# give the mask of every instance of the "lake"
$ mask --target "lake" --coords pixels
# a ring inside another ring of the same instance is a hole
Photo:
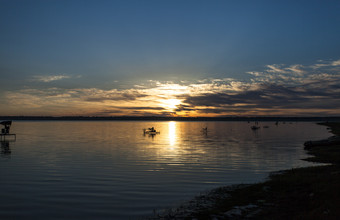
[[[309,156],[303,149],[303,143],[308,140],[314,140],[326,138],[331,135],[324,126],[317,125],[313,122],[280,123],[276,126],[274,122],[259,122],[261,128],[254,131],[250,129],[253,123],[241,122],[198,122],[122,121],[14,121],[11,132],[17,134],[17,141],[1,142],[0,171],[0,219],[138,219],[152,214],[154,209],[160,209],[174,206],[212,188],[233,184],[258,182],[265,180],[269,172],[296,167],[310,166],[314,164],[300,160]],[[143,134],[143,128],[153,127],[161,133],[154,135]],[[204,127],[208,127],[207,132],[201,132]]]

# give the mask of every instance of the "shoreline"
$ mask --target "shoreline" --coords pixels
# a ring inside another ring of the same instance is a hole
[[[340,144],[326,146],[316,146],[306,149],[308,154],[312,156],[305,159],[306,161],[322,163],[326,165],[297,168],[270,173],[268,179],[263,182],[252,184],[242,184],[216,188],[174,208],[156,211],[154,216],[147,219],[236,219],[338,219],[340,216],[340,179]],[[327,127],[335,136],[340,136],[340,122],[325,122],[317,124]]]
[[[110,117],[102,116],[0,116],[0,120],[26,121],[246,121],[247,122],[262,121],[295,122],[304,122],[308,121],[312,122],[331,121],[340,121],[340,116],[318,117],[288,117],[280,116],[276,117],[272,116],[264,117],[266,116],[241,117],[242,116],[228,117],[173,117],[151,116],[114,116]]]

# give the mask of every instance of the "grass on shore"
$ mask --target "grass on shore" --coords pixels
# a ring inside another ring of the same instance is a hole
[[[326,146],[314,147],[309,150],[309,154],[314,156],[306,160],[310,161],[330,164],[328,165],[293,169],[271,174],[269,180],[262,183],[247,185],[236,187],[223,187],[213,190],[210,194],[213,199],[209,198],[210,205],[196,208],[191,210],[189,214],[177,216],[173,215],[164,216],[160,219],[264,219],[340,219],[340,145],[335,145],[331,146]],[[340,135],[340,123],[323,123],[322,125],[328,126],[334,134]]]

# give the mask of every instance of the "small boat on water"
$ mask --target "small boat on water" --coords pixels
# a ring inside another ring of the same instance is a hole
[[[255,125],[250,127],[252,128],[250,129],[255,130],[260,129],[260,127]]]
[[[6,137],[10,136],[14,137],[14,141],[16,138],[16,134],[12,134],[11,135],[10,130],[12,123],[12,121],[2,121],[1,123],[0,121],[0,125],[2,125],[5,127],[1,129],[0,138],[1,141],[5,141]]]
[[[160,132],[155,130],[154,127],[150,127],[152,128],[144,129],[143,130],[144,134],[148,134],[152,135],[156,134],[160,134]]]

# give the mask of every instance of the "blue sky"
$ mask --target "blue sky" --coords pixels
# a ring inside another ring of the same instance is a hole
[[[0,115],[142,115],[222,116],[235,115],[340,115],[339,97],[336,96],[340,79],[338,62],[340,58],[340,1],[248,1],[152,0],[139,1],[69,0],[0,0],[0,80]],[[310,83],[322,85],[323,94],[311,95],[315,90]],[[292,97],[286,94],[277,101],[273,95],[279,91],[283,93],[289,90]],[[295,106],[303,100],[308,108]],[[306,89],[302,94],[297,92],[300,87]],[[249,102],[250,93],[256,102]],[[227,87],[233,84],[242,87]],[[270,106],[274,99],[275,106]]]

